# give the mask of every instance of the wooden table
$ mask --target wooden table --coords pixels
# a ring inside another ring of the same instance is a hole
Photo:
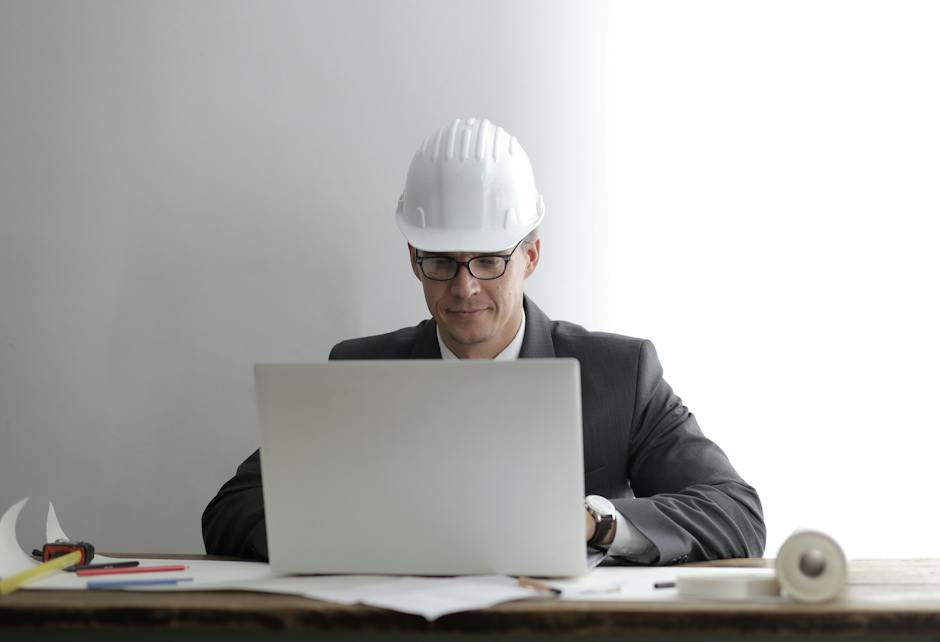
[[[698,602],[690,603],[635,603],[532,601],[511,602],[484,610],[453,614],[430,623],[419,617],[365,606],[344,606],[287,595],[239,592],[20,591],[0,598],[0,639],[5,641],[27,636],[31,639],[116,639],[132,635],[138,639],[290,639],[296,637],[323,639],[444,639],[455,641],[487,634],[528,640],[578,638],[588,635],[593,639],[689,639],[690,635],[706,639],[760,639],[785,636],[820,639],[848,635],[877,639],[909,638],[940,639],[940,559],[860,560],[851,562],[849,585],[840,598],[827,604]],[[771,566],[770,560],[752,559],[710,563],[714,566]]]

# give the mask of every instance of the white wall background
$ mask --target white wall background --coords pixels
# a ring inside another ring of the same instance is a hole
[[[519,137],[531,157],[547,206],[542,263],[528,291],[551,316],[655,340],[671,383],[763,498],[769,530],[768,555],[798,525],[823,526],[839,538],[852,556],[936,556],[936,477],[938,360],[937,245],[940,157],[940,9],[930,2],[632,3],[529,1],[134,2],[0,0],[0,510],[27,495],[32,497],[19,529],[24,543],[40,543],[46,501],[53,500],[66,530],[107,550],[201,552],[200,511],[257,442],[250,366],[256,361],[323,359],[336,340],[413,324],[427,315],[392,216],[411,154],[426,134],[458,115],[486,116]]]

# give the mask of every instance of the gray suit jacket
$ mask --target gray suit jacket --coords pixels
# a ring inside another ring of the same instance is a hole
[[[589,331],[568,322],[550,320],[528,297],[524,298],[526,325],[520,358],[573,357],[579,359],[581,372],[585,492],[608,497],[625,517],[652,542],[658,553],[653,563],[670,564],[709,559],[762,556],[765,540],[761,503],[754,489],[742,480],[719,447],[703,435],[691,413],[662,378],[662,369],[652,344],[645,340]],[[256,557],[267,557],[259,460],[257,451],[240,466],[235,477],[225,484],[203,513],[203,530],[207,553]],[[441,359],[435,322],[427,319],[416,326],[386,334],[340,342],[330,352],[330,359]]]

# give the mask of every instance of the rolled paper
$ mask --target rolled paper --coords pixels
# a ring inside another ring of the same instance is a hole
[[[775,564],[777,579],[785,596],[800,602],[823,602],[835,598],[844,588],[848,572],[848,565],[843,550],[833,538],[819,531],[811,530],[802,530],[794,533],[784,541],[778,552]]]

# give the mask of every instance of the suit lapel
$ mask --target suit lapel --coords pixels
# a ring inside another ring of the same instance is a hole
[[[440,345],[438,341],[436,329],[436,323],[432,318],[425,322],[421,332],[418,337],[413,346],[409,358],[412,359],[441,359]]]
[[[520,358],[555,358],[555,353],[551,333],[551,321],[525,294],[523,302],[526,318],[526,326],[520,353]]]

